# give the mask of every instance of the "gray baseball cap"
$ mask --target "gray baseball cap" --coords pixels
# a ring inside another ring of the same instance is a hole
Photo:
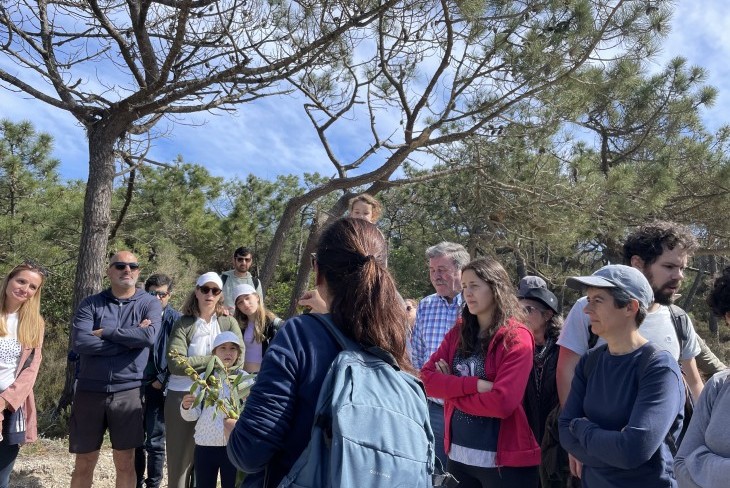
[[[531,275],[527,275],[521,279],[518,286],[517,297],[520,298],[525,298],[529,290],[536,289],[547,289],[547,285],[545,281],[541,278],[537,276]]]
[[[637,269],[629,266],[621,265],[607,265],[598,270],[590,276],[571,277],[566,280],[566,285],[574,289],[581,291],[586,287],[607,288],[617,288],[623,290],[647,309],[654,302],[654,297],[652,288],[645,276]]]

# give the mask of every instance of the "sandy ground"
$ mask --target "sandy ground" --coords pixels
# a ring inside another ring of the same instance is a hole
[[[11,477],[9,488],[69,488],[74,458],[68,451],[68,439],[40,439],[36,442],[22,447],[14,467],[14,471]],[[114,488],[115,476],[111,447],[105,446],[101,451],[94,478],[93,488]],[[167,486],[164,478],[162,486]]]

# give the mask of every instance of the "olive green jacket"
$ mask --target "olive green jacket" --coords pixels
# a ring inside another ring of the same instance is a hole
[[[201,356],[187,356],[188,347],[195,332],[195,327],[196,317],[186,315],[177,320],[174,325],[169,339],[167,352],[168,356],[168,367],[171,373],[180,376],[186,376],[185,371],[185,367],[176,363],[170,356],[170,352],[174,350],[187,357],[188,363],[199,373],[204,372],[212,357],[212,354]],[[235,318],[228,316],[219,316],[217,319],[221,332],[227,331],[231,331],[235,333],[239,339],[241,344],[241,352],[235,366],[239,366],[243,363],[244,353],[245,353],[241,330],[238,323]]]

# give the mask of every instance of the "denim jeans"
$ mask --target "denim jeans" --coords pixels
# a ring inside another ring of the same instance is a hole
[[[164,411],[164,395],[162,390],[155,389],[148,384],[145,388],[145,416],[144,420],[145,430],[145,442],[143,448],[137,448],[135,452],[135,468],[137,476],[137,488],[159,488],[161,484],[165,459],[165,434]],[[145,467],[148,475],[145,480]]]
[[[429,400],[428,403],[430,423],[434,435],[435,447],[435,455],[441,461],[441,465],[445,470],[447,462],[447,457],[444,450],[444,406]]]
[[[0,488],[8,488],[10,476],[13,470],[13,467],[19,451],[20,445],[9,445],[7,440],[5,437],[0,443]]]

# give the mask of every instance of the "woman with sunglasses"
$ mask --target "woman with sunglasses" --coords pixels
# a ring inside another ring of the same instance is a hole
[[[37,421],[33,390],[41,360],[41,350],[44,332],[44,320],[40,314],[41,289],[45,280],[45,270],[31,263],[24,263],[16,267],[4,278],[0,291],[0,400],[2,420],[2,441],[0,441],[0,488],[7,488],[15,460],[22,444],[35,441],[37,437]],[[25,423],[24,431],[13,427],[22,419]]]
[[[224,314],[224,305],[222,291],[223,284],[219,275],[213,271],[202,275],[197,279],[195,288],[186,299],[181,310],[183,316],[175,323],[169,339],[168,352],[175,351],[185,357],[190,365],[199,373],[204,372],[211,358],[212,345],[216,336],[222,332],[233,331],[242,342],[241,330],[236,320]],[[168,484],[171,488],[189,488],[194,454],[194,424],[183,419],[180,413],[180,405],[184,396],[190,392],[192,381],[185,373],[185,367],[170,359],[168,365],[171,375],[168,383],[165,404],[165,413]]]
[[[533,334],[535,345],[532,367],[526,389],[523,404],[529,424],[538,443],[542,443],[545,434],[547,418],[559,403],[556,381],[556,372],[559,348],[557,342],[563,322],[560,315],[557,297],[544,286],[529,286],[532,277],[528,276],[521,280],[517,295],[525,314],[524,321]],[[547,452],[543,451],[541,466],[541,486],[545,488],[556,486],[566,486],[551,482],[553,474],[549,476],[547,467],[554,463],[545,457],[559,454],[554,451]],[[563,452],[563,456],[567,464],[567,453]]]

